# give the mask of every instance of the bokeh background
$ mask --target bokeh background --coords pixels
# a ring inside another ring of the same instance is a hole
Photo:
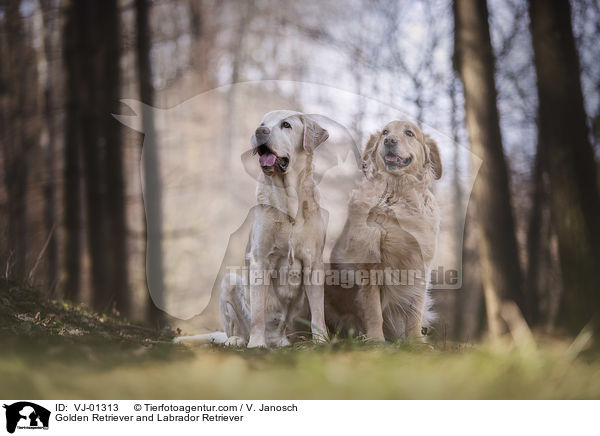
[[[565,1],[412,1],[348,0],[337,2],[308,1],[158,0],[0,0],[0,266],[4,277],[33,285],[49,298],[70,301],[153,326],[172,324],[192,333],[210,326],[198,315],[208,303],[216,273],[222,264],[229,234],[240,227],[253,200],[254,183],[241,164],[240,155],[249,148],[249,138],[264,111],[283,108],[321,114],[337,122],[334,149],[340,173],[331,173],[330,184],[352,175],[355,154],[374,130],[396,118],[413,119],[437,140],[442,150],[445,175],[435,188],[444,212],[439,262],[461,268],[460,288],[432,290],[439,318],[435,333],[446,340],[468,342],[525,330],[548,336],[575,335],[597,317],[600,301],[596,274],[600,267],[600,202],[598,192],[598,157],[600,146],[600,4],[593,0]],[[330,205],[343,216],[346,187],[333,193]],[[159,284],[150,296],[147,279]],[[144,204],[143,190],[153,194]]]

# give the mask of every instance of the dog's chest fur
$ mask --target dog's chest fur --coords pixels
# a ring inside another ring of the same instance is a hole
[[[321,257],[323,248],[325,228],[320,210],[318,190],[312,176],[311,161],[307,161],[305,167],[299,174],[292,172],[284,179],[275,179],[271,177],[263,177],[257,188],[257,200],[258,206],[255,212],[248,257],[254,265],[258,265],[266,270],[276,271],[276,275],[273,279],[271,290],[267,295],[267,337],[276,329],[280,323],[300,317],[305,319],[308,315],[308,305],[299,280],[295,280],[293,285],[289,276],[283,279],[280,275],[301,274],[301,268],[312,267],[312,263]]]
[[[363,220],[368,228],[373,229],[378,233],[377,244],[381,262],[387,267],[398,268],[414,268],[418,267],[428,269],[435,253],[440,220],[437,204],[433,195],[426,186],[403,185],[399,180],[388,178],[382,178],[376,181],[365,182],[360,187],[352,202],[360,203],[363,211],[362,217],[357,218]]]
[[[402,199],[385,210],[385,217],[380,226],[382,232],[380,242],[382,261],[389,266],[398,268],[429,269],[436,250],[436,244],[439,225],[439,216],[433,198],[427,198],[431,195],[428,191],[423,197],[418,199],[419,204]]]
[[[291,188],[291,183],[295,182],[294,174],[287,174],[286,179],[262,176],[257,187],[257,196],[258,212],[255,218],[251,237],[255,239],[251,245],[252,249],[251,255],[256,259],[267,260],[269,265],[263,265],[276,268],[280,258],[286,258],[289,250],[289,239],[294,225],[298,202],[295,186]]]

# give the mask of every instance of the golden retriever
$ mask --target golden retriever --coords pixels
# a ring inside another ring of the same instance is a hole
[[[401,340],[418,338],[432,316],[427,288],[431,264],[436,250],[440,219],[437,203],[430,189],[431,183],[443,175],[440,154],[436,143],[413,123],[406,121],[393,121],[371,136],[364,149],[361,159],[365,177],[351,196],[345,229],[332,250],[331,262],[334,269],[354,275],[353,286],[346,289],[339,286],[327,286],[325,298],[326,319],[330,330],[347,333],[351,330],[375,340]]]

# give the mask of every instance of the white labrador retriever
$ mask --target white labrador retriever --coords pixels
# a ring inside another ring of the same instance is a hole
[[[232,273],[223,278],[220,304],[220,312],[229,344],[238,346],[247,344],[248,348],[290,345],[290,337],[302,327],[296,326],[295,320],[307,316],[306,299],[310,310],[311,330],[314,339],[321,340],[326,333],[324,314],[324,285],[311,282],[310,271],[323,271],[322,254],[325,236],[326,218],[319,205],[318,191],[312,174],[314,149],[328,138],[328,132],[307,115],[290,111],[273,111],[264,116],[252,137],[252,145],[262,172],[259,176],[256,193],[258,206],[254,208],[253,226],[251,231],[246,258],[248,278]]]
[[[252,152],[256,157],[252,165],[260,166],[256,193],[257,205],[250,211],[252,224],[245,259],[246,266],[241,273],[227,273],[221,282],[220,315],[226,332],[177,338],[176,341],[224,342],[228,345],[258,347],[289,345],[299,333],[308,329],[301,321],[310,319],[310,329],[314,340],[320,341],[326,338],[323,282],[313,278],[313,273],[323,271],[323,253],[327,224],[327,214],[320,208],[318,188],[313,177],[313,151],[328,138],[328,132],[308,115],[292,111],[278,110],[265,114],[251,139]]]

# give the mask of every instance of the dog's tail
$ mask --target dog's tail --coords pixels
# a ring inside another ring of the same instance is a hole
[[[227,340],[227,336],[225,332],[216,331],[211,333],[188,336],[182,336],[174,338],[173,341],[175,343],[185,343],[208,344],[224,344]]]
[[[177,343],[200,344],[225,344],[228,339],[226,332],[218,331],[214,331],[214,332],[189,336],[182,336],[174,338],[173,342]],[[221,284],[221,296],[233,293],[236,287],[241,285],[242,279],[239,274],[229,273],[223,277]],[[229,330],[225,320],[222,318],[222,322],[226,330]],[[221,304],[220,311],[222,316],[224,312],[221,299]],[[234,309],[238,305],[225,305]],[[230,295],[230,300],[234,295]],[[239,319],[245,319],[243,316]],[[240,314],[236,314],[239,318]]]

